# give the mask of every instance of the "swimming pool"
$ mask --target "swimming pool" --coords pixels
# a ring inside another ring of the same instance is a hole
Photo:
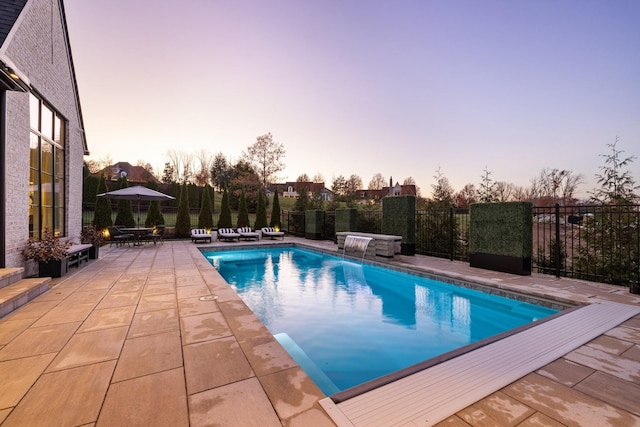
[[[338,257],[295,247],[273,248],[204,252],[205,256],[326,395],[333,394],[483,339],[554,314],[557,310],[489,294],[371,265],[358,263]]]

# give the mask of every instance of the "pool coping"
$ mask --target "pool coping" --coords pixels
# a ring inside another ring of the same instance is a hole
[[[328,396],[334,403],[339,403],[399,380],[405,378],[432,367],[499,341],[569,313],[588,304],[584,303],[570,303],[566,300],[558,301],[548,298],[529,295],[503,288],[497,288],[485,283],[475,283],[471,281],[409,267],[394,265],[391,260],[381,261],[344,255],[342,258],[357,262],[419,277],[440,281],[448,284],[524,302],[551,308],[559,311],[549,316],[452,350],[346,389]],[[296,242],[278,242],[269,245],[269,248],[299,248],[339,257],[341,253],[323,248]],[[217,252],[240,251],[256,249],[265,249],[265,245],[253,243],[240,246],[232,245],[199,248],[200,252]]]
[[[415,266],[400,265],[398,260],[373,260],[366,258],[359,258],[344,254],[343,258],[369,265],[380,267],[403,273],[414,275],[420,277],[440,281],[452,285],[474,290],[493,295],[500,296],[549,308],[562,311],[584,304],[587,301],[579,302],[566,298],[556,297],[548,295],[540,295],[533,293],[526,293],[494,283],[444,272],[432,271]],[[298,247],[334,256],[341,257],[340,253],[329,249],[296,242],[279,242],[268,245],[272,247]],[[202,252],[208,251],[217,252],[231,250],[235,251],[265,248],[264,244],[253,243],[241,246],[222,246],[197,248]]]

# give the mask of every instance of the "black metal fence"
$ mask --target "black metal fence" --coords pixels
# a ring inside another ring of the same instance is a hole
[[[432,208],[424,210],[418,210],[416,213],[416,253],[431,256],[463,261],[469,261],[468,247],[469,245],[469,209],[449,207],[450,208]]]
[[[557,205],[549,207],[533,207],[533,246],[532,271],[542,273],[621,285],[640,284],[640,205],[593,205],[561,206]],[[416,211],[416,253],[425,255],[464,261],[469,261],[469,232],[470,218],[468,209],[450,208],[431,208]],[[382,233],[382,210],[359,210],[357,220],[357,231],[376,233]],[[282,211],[282,229],[292,235],[305,236],[305,212]],[[335,211],[325,211],[322,238],[335,241]],[[177,208],[162,207],[166,225],[171,228],[175,223]],[[83,213],[83,225],[90,225],[93,218],[93,211],[88,210]],[[197,224],[198,210],[190,210],[192,224]],[[147,218],[145,205],[142,217]]]
[[[305,212],[299,211],[282,211],[282,230],[292,235],[297,236],[304,237],[305,233]]]
[[[167,227],[174,227],[176,222],[178,207],[162,206],[161,210]],[[82,219],[82,226],[89,226],[93,224],[93,220],[95,213],[95,204],[83,204]],[[140,226],[144,226],[144,221],[146,220],[148,211],[148,203],[143,203],[140,207]],[[190,216],[191,224],[195,227],[198,223],[199,213],[200,209],[190,209]],[[138,221],[138,207],[136,204],[132,209],[134,220]],[[114,204],[112,208],[112,221],[115,221],[117,214],[117,206]],[[217,220],[217,214],[214,218],[214,225]]]
[[[533,230],[533,270],[543,273],[620,285],[640,284],[640,205],[594,205],[562,206],[556,205],[551,207],[534,207]]]

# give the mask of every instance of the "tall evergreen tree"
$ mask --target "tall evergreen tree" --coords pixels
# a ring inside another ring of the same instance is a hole
[[[189,183],[188,185],[189,201],[190,201],[189,206],[192,209],[196,209],[200,208],[201,204],[200,201],[199,188],[193,183]]]
[[[147,215],[145,222],[145,227],[154,227],[158,225],[165,224],[163,216],[160,209],[160,201],[150,201],[149,204]],[[149,188],[157,191],[158,187],[157,183],[153,180],[149,180],[146,186]]]
[[[136,223],[134,218],[131,204],[131,200],[122,200],[118,200],[117,209],[117,213],[115,221],[115,224],[127,227],[135,227]],[[118,179],[118,189],[127,188],[129,185],[126,177],[122,176],[122,177]]]
[[[228,192],[228,188],[224,187],[222,199],[221,204],[221,210],[217,225],[217,228],[229,228],[233,227],[231,215],[231,211]]]
[[[176,237],[181,238],[190,237],[191,225],[189,206],[189,195],[188,191],[187,184],[183,184],[181,187],[175,230]]]
[[[274,194],[272,209],[270,221],[270,227],[274,227],[281,228],[281,212],[278,195],[277,189]]]
[[[243,227],[249,227],[250,225],[248,214],[247,203],[244,188],[242,188],[240,197],[239,202],[237,225],[238,228]]]
[[[254,230],[259,230],[264,227],[268,227],[267,219],[265,202],[263,189],[258,192],[258,198],[256,215],[256,219],[254,225]]]
[[[97,202],[97,194],[101,194],[98,191],[98,186],[101,179],[97,176],[89,174],[83,178],[83,203],[92,204]]]
[[[105,197],[100,197],[96,199],[95,212],[93,222],[94,227],[98,230],[103,230],[112,225],[113,225],[112,220],[111,200]],[[108,189],[104,175],[101,175],[99,181],[97,189],[97,194],[108,193]]]
[[[198,222],[198,228],[210,229],[213,228],[212,208],[211,201],[211,188],[208,183],[204,187],[202,196],[201,200],[201,204]]]

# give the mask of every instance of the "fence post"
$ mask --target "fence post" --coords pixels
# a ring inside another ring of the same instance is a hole
[[[561,265],[560,239],[560,206],[557,202],[555,205],[555,235],[554,256],[555,272],[555,276],[559,278],[560,276]]]
[[[455,238],[454,234],[456,229],[454,222],[454,207],[450,205],[449,210],[449,217],[450,231],[449,229],[450,237],[450,260],[452,261],[454,260],[455,242],[454,238]]]

